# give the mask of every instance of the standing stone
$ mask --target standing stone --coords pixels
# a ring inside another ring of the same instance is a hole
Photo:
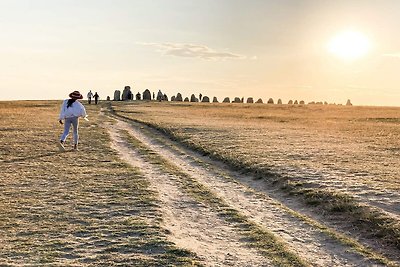
[[[301,105],[304,105],[305,103],[306,102],[302,100],[298,103]]]
[[[346,106],[352,106],[352,104],[349,98],[346,103]]]
[[[161,91],[160,89],[157,94],[156,100],[159,101],[160,101],[164,100],[164,96],[162,92]]]
[[[252,97],[247,98],[247,101],[245,102],[250,103],[254,103],[254,101]]]
[[[166,101],[168,101],[168,97],[165,93],[163,96],[163,100]]]
[[[214,96],[213,99],[213,101],[211,102],[215,103],[219,103],[217,97]]]
[[[242,101],[239,97],[235,97],[232,103],[242,103]]]
[[[185,97],[184,102],[189,102],[189,98],[187,97]]]
[[[110,101],[110,96],[107,96],[107,101]]]
[[[121,94],[120,90],[115,90],[114,95],[114,101],[120,101],[121,99]]]
[[[269,98],[268,102],[266,103],[269,104],[274,104],[274,102],[272,98]]]
[[[223,103],[230,103],[230,98],[229,97],[225,97],[223,101]]]
[[[277,104],[282,105],[282,100],[280,99],[278,99]]]
[[[298,105],[298,101],[296,99],[293,104],[296,105]]]
[[[171,101],[176,101],[176,97],[175,96],[171,96]]]
[[[182,97],[181,93],[178,93],[175,99],[175,101],[180,101],[181,102],[182,101]]]
[[[262,105],[263,101],[261,98],[260,98],[255,102],[257,103],[261,103]]]
[[[190,98],[190,102],[198,102],[198,100],[194,94],[192,94]]]
[[[145,91],[143,93],[143,100],[151,100],[151,91],[150,93],[149,89],[145,89]]]
[[[132,93],[130,89],[130,86],[125,86],[122,94],[122,100],[124,101],[128,100],[132,100]]]
[[[209,97],[207,96],[203,96],[201,102],[204,102],[209,103],[210,101]]]
[[[288,103],[288,105],[293,105],[293,100],[289,100]]]
[[[136,95],[136,100],[141,100],[141,95],[139,91]]]

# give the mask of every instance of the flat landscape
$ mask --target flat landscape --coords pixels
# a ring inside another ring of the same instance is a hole
[[[59,152],[56,145],[62,130],[57,121],[60,101],[19,101],[0,103],[0,161],[2,172],[0,187],[0,265],[90,266],[99,265],[148,266],[400,266],[400,185],[398,181],[400,157],[400,108],[309,105],[225,104],[156,102],[104,102],[97,106],[86,105],[90,121],[80,123],[80,151]]]

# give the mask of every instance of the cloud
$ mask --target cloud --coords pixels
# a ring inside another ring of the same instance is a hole
[[[206,60],[214,60],[237,59],[243,59],[247,58],[246,56],[225,51],[217,51],[208,47],[204,45],[191,44],[183,43],[139,43],[137,44],[154,47],[158,48],[158,52],[164,53],[162,54],[180,57],[194,58],[198,58]]]
[[[165,75],[150,75],[145,74],[138,76],[139,79],[147,81],[163,83],[188,84],[195,85],[208,86],[212,86],[220,88],[222,87],[229,88],[236,86],[241,83],[254,84],[258,83],[258,81],[249,79],[213,79],[207,80],[203,79],[199,80],[188,77]]]

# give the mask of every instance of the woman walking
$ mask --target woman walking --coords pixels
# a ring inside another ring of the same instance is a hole
[[[78,132],[79,116],[84,118],[87,116],[85,108],[78,100],[83,98],[79,91],[75,91],[69,94],[70,99],[64,100],[61,109],[59,119],[59,123],[62,124],[64,119],[64,131],[60,139],[59,145],[60,151],[65,151],[65,141],[69,133],[71,125],[73,126],[74,151],[78,149],[78,141],[79,137]]]

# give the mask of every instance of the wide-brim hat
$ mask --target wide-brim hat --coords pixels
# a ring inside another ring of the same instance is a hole
[[[78,91],[75,91],[69,94],[69,96],[70,98],[75,99],[83,99],[83,98],[82,94]]]

